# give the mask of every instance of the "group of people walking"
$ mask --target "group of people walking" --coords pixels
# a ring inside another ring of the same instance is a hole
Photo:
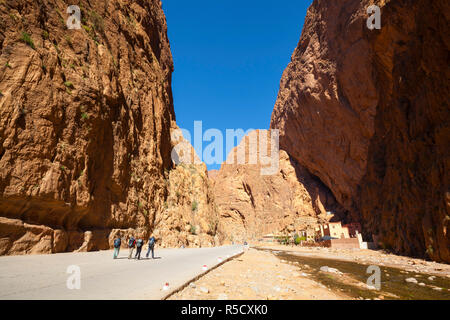
[[[136,252],[134,258],[139,260],[141,255],[142,248],[144,247],[144,240],[141,238],[135,239],[132,235],[128,242],[129,254],[127,259],[131,259],[133,256],[134,249],[136,249]],[[151,251],[152,259],[154,259],[154,248],[156,240],[152,235],[148,240],[148,250],[146,256],[146,258],[148,258]],[[120,237],[117,236],[114,241],[114,258],[115,260],[118,256],[120,251],[122,241]]]

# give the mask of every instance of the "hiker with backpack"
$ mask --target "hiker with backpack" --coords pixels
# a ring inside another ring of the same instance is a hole
[[[119,254],[121,244],[121,240],[120,236],[117,235],[114,241],[114,254],[113,258],[116,259],[117,259],[117,258]]]
[[[144,240],[143,242],[142,238],[139,238],[136,242],[136,252],[135,259],[138,258],[136,259],[140,260],[140,256],[142,248],[144,244]]]
[[[128,259],[131,259],[132,257],[133,252],[136,244],[136,241],[134,237],[132,235],[131,238],[130,237],[128,245],[129,249],[129,254]]]
[[[147,259],[149,256],[150,250],[152,253],[152,259],[154,259],[154,249],[155,241],[156,241],[154,237],[153,238],[153,234],[149,239],[148,246],[148,250],[146,256]]]

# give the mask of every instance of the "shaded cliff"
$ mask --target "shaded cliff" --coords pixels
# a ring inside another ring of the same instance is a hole
[[[449,103],[450,89],[449,51],[450,47],[450,3],[446,1],[432,1],[396,2],[392,1],[384,7],[382,12],[384,24],[380,31],[369,35],[372,54],[372,62],[375,70],[374,77],[379,98],[376,117],[374,123],[375,131],[370,143],[368,156],[367,172],[360,183],[361,189],[359,206],[362,218],[369,231],[377,235],[383,246],[408,255],[426,255],[437,261],[450,262],[450,107]]]
[[[366,236],[376,235],[381,244],[397,253],[431,258],[435,260],[450,262],[449,207],[449,179],[448,175],[450,138],[448,97],[449,5],[447,1],[330,1],[316,0],[309,8],[301,38],[282,77],[279,94],[271,119],[271,128],[280,129],[280,147],[285,150],[312,174],[316,176],[332,191],[336,198],[349,212],[347,220],[361,221]],[[366,11],[371,4],[377,4],[381,9],[381,30],[369,30],[366,25],[368,15]]]
[[[163,211],[167,193],[164,170],[172,167],[170,132],[174,119],[171,85],[172,61],[165,18],[160,1],[136,1],[128,3],[117,1],[79,1],[82,29],[69,31],[66,26],[68,4],[63,1],[49,0],[45,1],[1,1],[0,9],[0,254],[60,252],[70,250],[94,250],[110,248],[112,236],[118,233],[124,236],[133,233],[147,237],[154,228],[155,220]]]

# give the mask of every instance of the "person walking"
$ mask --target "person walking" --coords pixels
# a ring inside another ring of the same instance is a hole
[[[153,235],[149,238],[148,246],[148,250],[146,256],[146,258],[148,258],[150,253],[151,250],[152,255],[152,259],[154,259],[154,251],[155,239]]]
[[[136,242],[136,252],[135,259],[138,258],[136,259],[140,260],[140,256],[142,248],[144,244],[144,242],[142,238],[139,238]]]
[[[128,259],[131,259],[133,254],[134,249],[136,244],[136,240],[135,239],[132,235],[131,238],[130,237],[128,245],[129,249],[129,254]]]
[[[118,258],[116,257],[118,257],[121,245],[121,240],[120,236],[116,235],[116,237],[114,241],[114,254],[113,258],[116,259]]]

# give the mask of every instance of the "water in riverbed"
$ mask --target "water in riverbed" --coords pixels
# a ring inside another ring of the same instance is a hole
[[[299,256],[285,252],[268,250],[281,259],[293,264],[300,268],[299,272],[303,272],[313,279],[334,291],[339,291],[348,296],[353,298],[374,299],[379,298],[383,299],[422,300],[450,300],[450,278],[436,276],[433,280],[427,279],[432,275],[408,271],[396,268],[383,266],[379,265],[381,272],[381,290],[371,290],[367,288],[366,283],[368,278],[373,273],[367,273],[368,265],[354,262],[320,258]],[[342,275],[320,271],[321,266],[326,266],[337,269],[344,274]],[[409,283],[404,280],[408,278],[415,278],[418,283]],[[419,283],[425,284],[423,287]],[[438,291],[436,288],[442,288]]]

